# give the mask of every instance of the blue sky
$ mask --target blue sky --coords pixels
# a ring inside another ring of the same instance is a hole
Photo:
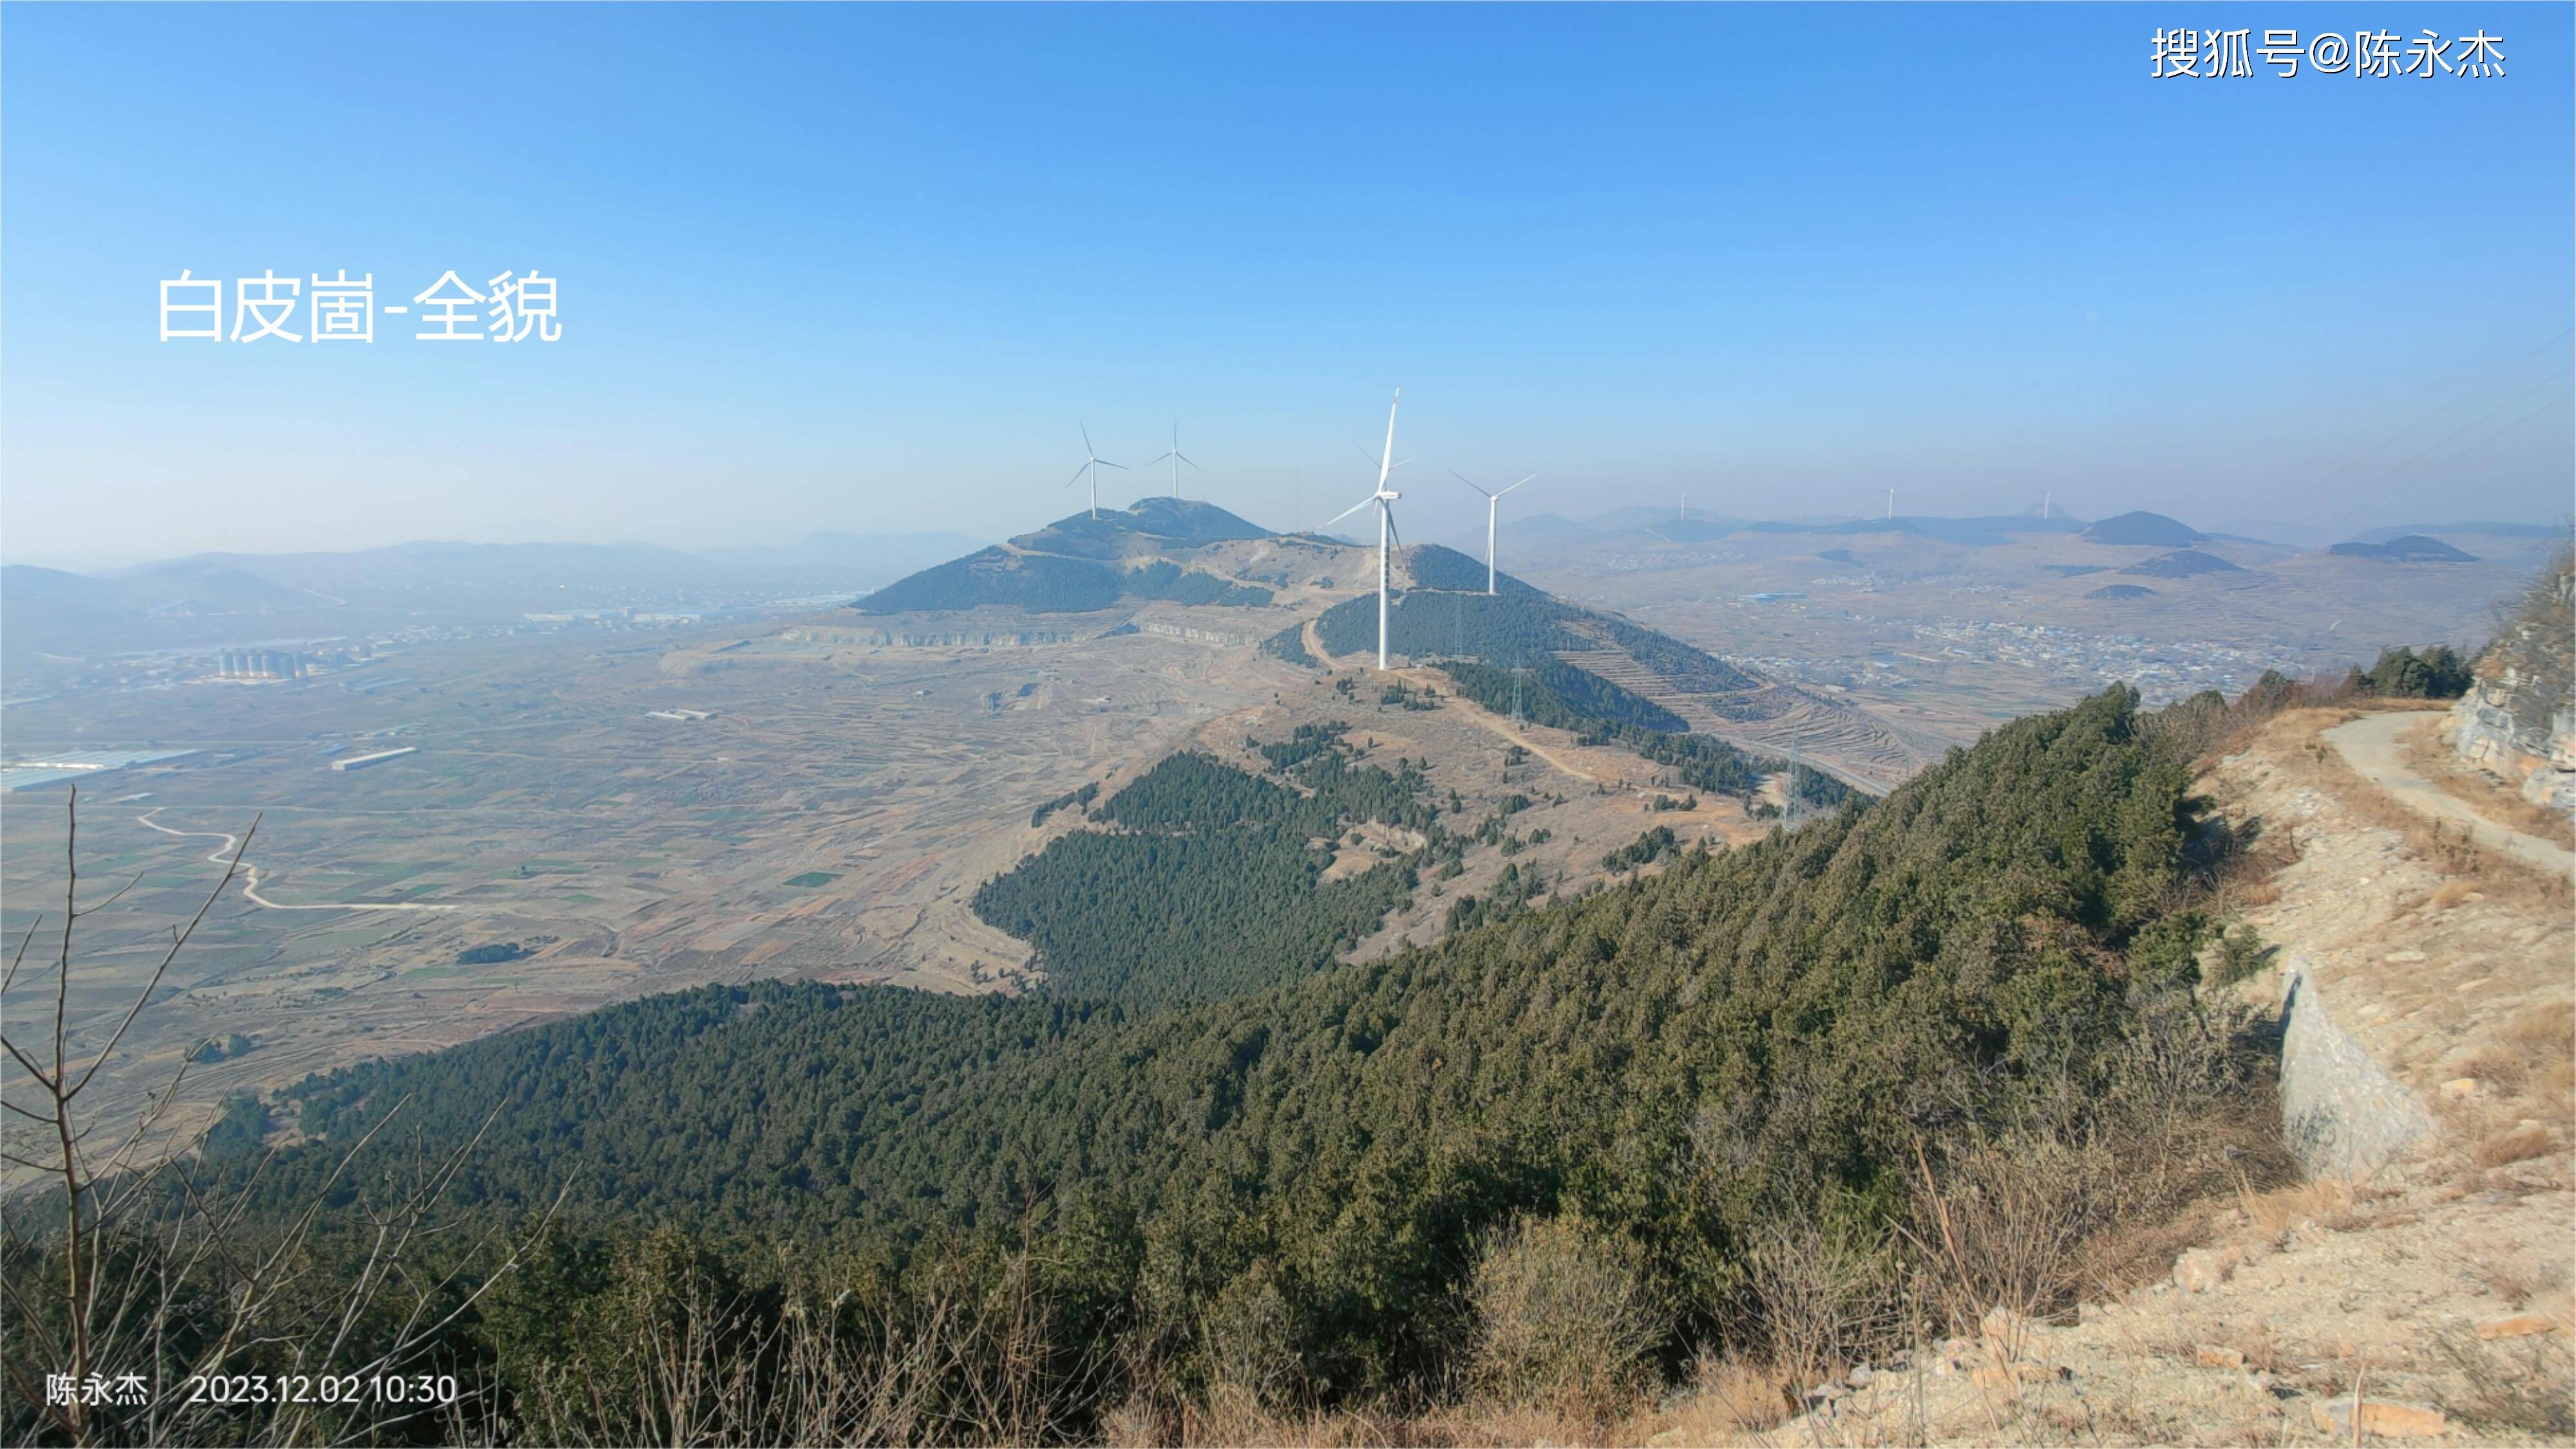
[[[1417,536],[1466,527],[1477,501],[1445,476],[1541,472],[1527,506],[1583,514],[1690,490],[1695,506],[1761,516],[1859,513],[1894,486],[1901,512],[2018,511],[2048,489],[2079,515],[2153,506],[2201,524],[2327,530],[2463,515],[2549,521],[2570,510],[2576,189],[2566,6],[2022,7],[59,7],[0,8],[1,549],[13,560],[94,564],[213,548],[352,547],[418,537],[756,543],[825,528],[1014,532],[1067,510],[1085,420],[1108,458],[1141,464],[1179,419],[1197,492],[1277,527],[1316,523],[1367,490],[1352,440],[1373,440],[1399,382]],[[263,272],[375,274],[380,302],[403,302],[451,267],[470,282],[532,268],[560,278],[565,339],[548,347],[420,344],[392,317],[371,348],[157,341],[157,283],[185,268],[227,280]],[[2152,80],[2154,29],[2294,26],[2502,35],[2506,78]]]

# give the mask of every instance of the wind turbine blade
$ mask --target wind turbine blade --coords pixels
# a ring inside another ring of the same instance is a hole
[[[1073,483],[1081,481],[1086,471],[1090,470],[1091,464],[1087,463],[1078,468],[1065,486],[1070,487]]]
[[[1530,475],[1490,496],[1499,497],[1534,479],[1536,475]]]
[[[1321,527],[1328,527],[1355,513],[1377,501],[1373,494],[1358,503],[1329,519]]]
[[[1451,474],[1460,481],[1481,494],[1490,498],[1498,495],[1489,492],[1453,469]]]
[[[1149,461],[1145,466],[1151,467],[1178,455],[1167,452],[1166,454],[1157,456]]]
[[[1365,459],[1372,462],[1378,462],[1382,460],[1370,457],[1367,454],[1364,446],[1353,441],[1352,445],[1357,452]]]
[[[1397,461],[1389,465],[1384,471],[1391,472],[1409,464],[1415,459],[1409,458],[1408,459]]]
[[[1095,459],[1094,462],[1099,466],[1104,466],[1118,469],[1125,470],[1125,465],[1121,465],[1104,459]]]
[[[1380,464],[1378,483],[1380,491],[1383,491],[1387,475],[1392,471],[1392,442],[1398,406],[1400,402],[1401,390],[1400,385],[1395,391],[1394,398],[1391,402],[1389,421],[1384,447],[1379,460]]]
[[[1388,530],[1393,547],[1396,552],[1400,553],[1404,546],[1401,540],[1400,532],[1395,523],[1391,507],[1386,509],[1386,519]]]
[[[1172,456],[1177,457],[1180,462],[1185,464],[1194,470],[1203,471],[1197,463],[1185,454],[1176,453]]]
[[[1096,451],[1088,437],[1087,424],[1081,424],[1081,428],[1087,455],[1096,455]]]

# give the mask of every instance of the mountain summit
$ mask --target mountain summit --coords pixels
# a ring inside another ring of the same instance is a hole
[[[2083,530],[2078,536],[2088,542],[2115,545],[2148,546],[2170,549],[2186,548],[2206,540],[2205,535],[2170,517],[2147,511],[2134,511],[2098,521]]]

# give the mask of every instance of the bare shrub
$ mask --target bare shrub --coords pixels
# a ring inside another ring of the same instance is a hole
[[[1768,1228],[1747,1257],[1747,1275],[1760,1310],[1771,1362],[1802,1387],[1839,1373],[1846,1364],[1880,1357],[1912,1337],[1903,1267],[1896,1243],[1841,1220],[1828,1223],[1786,1215]]]
[[[1202,1329],[1211,1403],[1231,1396],[1265,1412],[1278,1410],[1295,1400],[1303,1389],[1302,1367],[1290,1305],[1265,1263],[1256,1266],[1221,1289],[1203,1318]]]
[[[1032,1443],[1064,1440],[1078,1432],[1077,1413],[1110,1378],[1097,1353],[1065,1354],[1050,1325],[1052,1303],[1039,1264],[1023,1250],[989,1263],[956,1258],[935,1262],[922,1281],[896,1295],[823,1290],[829,1276],[790,1290],[783,1304],[740,1283],[725,1265],[678,1234],[665,1233],[623,1250],[611,1268],[610,1291],[585,1302],[582,1320],[556,1336],[515,1324],[509,1337],[523,1342],[553,1339],[551,1351],[527,1355],[508,1374],[519,1387],[511,1437],[537,1443],[719,1445],[741,1443]]]
[[[1904,1236],[1922,1275],[1918,1291],[1928,1306],[1962,1331],[1998,1305],[2035,1319],[2061,1311],[2088,1288],[2119,1289],[2141,1274],[2149,1255],[2138,1225],[2164,1223],[2188,1204],[2230,1187],[2262,1191],[2296,1175],[2280,1139],[2254,1010],[2222,1000],[2198,1006],[2180,997],[2145,1008],[2129,1041],[2099,1076],[2070,1062],[2032,1064],[2014,1118],[1993,1131],[1952,1146],[1937,1159],[1918,1154]]]
[[[1467,1294],[1474,1316],[1469,1375],[1474,1388],[1491,1398],[1612,1410],[1635,1396],[1645,1382],[1645,1356],[1663,1337],[1669,1310],[1650,1292],[1638,1251],[1625,1241],[1595,1232],[1578,1219],[1562,1216],[1550,1219],[1520,1218],[1489,1237],[1471,1273]]]
[[[442,1341],[517,1264],[524,1244],[495,1228],[474,1232],[439,1216],[440,1201],[477,1139],[383,1179],[353,1206],[332,1211],[331,1232],[354,1245],[348,1272],[326,1272],[320,1243],[326,1201],[366,1142],[354,1144],[313,1200],[254,1232],[243,1225],[258,1182],[149,1148],[185,1076],[187,1063],[120,1128],[87,1113],[84,1095],[116,1056],[205,915],[235,878],[258,823],[244,831],[229,865],[102,1039],[83,1042],[69,1011],[79,923],[113,904],[124,888],[91,905],[80,901],[77,790],[67,804],[63,912],[50,963],[26,970],[43,918],[31,923],[0,981],[0,999],[17,990],[51,997],[34,1015],[50,1040],[30,1047],[0,1035],[16,1074],[7,1079],[7,1161],[41,1176],[43,1186],[0,1200],[0,1289],[8,1306],[0,1344],[8,1389],[0,1429],[11,1442],[300,1442],[479,1436],[494,1410],[480,1383],[458,1383],[459,1397],[425,1405],[381,1402],[369,1397],[219,1403],[187,1390],[193,1379],[221,1374],[366,1380],[440,1371]],[[135,1396],[48,1393],[38,1380],[60,1375],[75,1385],[139,1385]],[[376,1130],[404,1119],[404,1102]]]
[[[1959,1328],[1978,1322],[1988,1309],[1999,1306],[2028,1317],[2044,1316],[2072,1296],[2082,1282],[2086,1244],[2117,1218],[2117,1209],[2107,1198],[2117,1172],[2106,1144],[2023,1131],[1950,1155],[1942,1178],[1920,1177],[1917,1184],[1918,1216],[1930,1218],[1936,1234],[1922,1245],[1928,1294],[1945,1321]]]

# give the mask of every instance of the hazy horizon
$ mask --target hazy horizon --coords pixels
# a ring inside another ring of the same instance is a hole
[[[951,539],[959,548],[984,547],[1083,511],[1078,506],[1067,513],[1016,523],[1001,531],[942,528],[893,530],[811,529],[731,543],[668,541],[634,537],[533,537],[517,538],[422,537],[353,544],[343,547],[198,549],[184,553],[125,556],[116,554],[31,558],[0,550],[0,565],[38,567],[73,573],[109,574],[197,557],[219,556],[252,558],[313,554],[346,554],[424,546],[495,547],[645,547],[704,557],[794,548],[817,539]],[[2442,531],[2473,525],[2537,528],[2566,527],[2567,519],[2463,517],[2455,519],[2400,519],[2366,522],[2338,534],[2331,542],[2406,526]],[[2180,521],[2212,536],[2243,538],[2298,548],[2323,548],[2328,539],[2291,537],[2277,529],[2266,533],[2260,521],[2246,528],[2181,517]],[[1441,525],[1410,532],[1411,542],[1448,544],[1480,553],[1481,520],[1471,530],[1451,519]],[[1502,523],[1506,535],[1518,524],[1547,516],[1584,524],[1653,504],[1626,504],[1581,512],[1538,508]],[[1823,526],[1843,519],[1811,515],[1727,515],[1745,522]],[[1899,511],[1897,518],[2036,517],[2035,508],[1986,514],[1928,514]],[[1278,523],[1229,508],[1248,521],[1281,533],[1313,530],[1311,522]],[[2057,516],[2089,522],[2133,511],[2164,512],[2144,505],[2078,515],[2060,511]],[[1358,543],[1367,542],[1343,527],[1320,531]],[[1103,508],[1126,508],[1103,497]],[[1873,515],[1852,515],[1855,522]]]

